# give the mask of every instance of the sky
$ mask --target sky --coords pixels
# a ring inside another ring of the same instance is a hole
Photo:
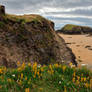
[[[64,25],[69,24],[74,24],[79,25],[88,26],[92,27],[92,0],[0,0],[0,4],[3,5],[5,5],[6,9],[6,13],[13,14],[40,14],[42,16],[43,16],[48,19],[53,21],[55,24],[55,29],[59,29],[63,27]]]

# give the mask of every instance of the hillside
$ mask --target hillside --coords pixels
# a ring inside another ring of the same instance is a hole
[[[62,28],[59,30],[56,31],[62,33],[67,34],[92,34],[92,28],[85,26],[81,26],[69,24],[66,25]]]
[[[76,60],[75,62],[75,57],[71,50],[66,46],[65,42],[62,38],[58,36],[54,30],[54,24],[53,22],[48,20],[44,18],[39,15],[26,15],[20,16],[5,14],[5,8],[4,6],[0,6],[0,65],[3,65],[7,67],[17,67],[17,66],[16,62],[18,61],[22,64],[23,60],[26,63],[30,62],[32,63],[36,61],[37,62],[40,64],[49,64],[58,62],[59,63],[63,63],[68,64],[71,62],[77,65]]]

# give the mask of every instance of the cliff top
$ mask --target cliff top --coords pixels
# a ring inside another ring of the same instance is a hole
[[[59,32],[66,34],[83,34],[81,33],[87,34],[92,33],[92,28],[91,27],[83,26],[76,25],[70,24],[65,25],[63,28],[62,28],[59,30],[56,31]]]

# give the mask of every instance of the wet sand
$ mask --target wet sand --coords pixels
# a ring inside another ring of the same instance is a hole
[[[85,65],[90,69],[92,69],[92,36],[84,35],[67,35],[61,34],[59,33],[60,36],[63,37],[63,38],[67,44],[72,50],[76,57],[77,62],[78,60],[79,65],[83,65],[81,66]]]

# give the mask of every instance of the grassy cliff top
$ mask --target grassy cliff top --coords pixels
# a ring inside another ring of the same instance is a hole
[[[86,28],[90,28],[86,26],[81,26],[72,24],[68,24],[63,27],[65,31],[66,30],[73,30],[73,28],[77,28],[79,27],[82,28],[80,27]],[[76,31],[76,30],[75,29],[75,31]]]
[[[90,27],[84,26],[74,25],[72,24],[68,24],[66,25],[61,29],[56,32],[61,32],[67,34],[80,34],[84,33],[89,34],[87,33],[92,33],[92,28]]]
[[[5,17],[14,21],[16,21],[20,20],[26,22],[30,22],[35,21],[35,22],[39,21],[39,22],[48,20],[43,17],[39,15],[34,14],[24,15],[14,15],[6,14],[6,16]],[[50,21],[49,19],[48,21]]]

